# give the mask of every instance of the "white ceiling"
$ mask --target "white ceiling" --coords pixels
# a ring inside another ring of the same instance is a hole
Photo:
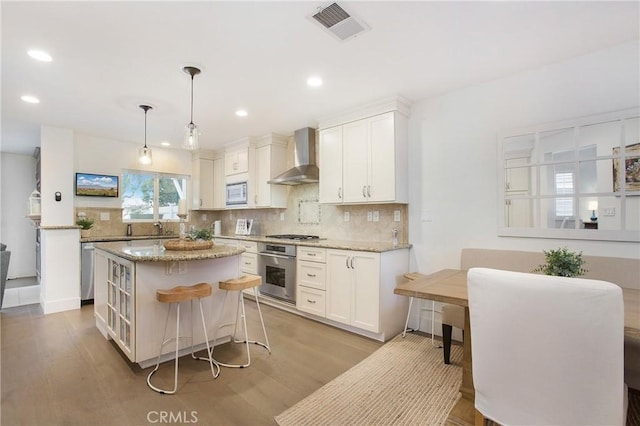
[[[144,137],[144,113],[137,105],[147,103],[155,107],[148,114],[148,144],[154,146],[166,139],[178,148],[189,117],[190,77],[181,70],[184,65],[196,65],[204,70],[194,81],[194,122],[202,128],[201,146],[212,150],[247,135],[259,136],[272,132],[288,135],[298,128],[317,125],[317,119],[371,101],[398,94],[415,101],[640,38],[639,1],[626,2],[340,2],[343,7],[366,22],[372,30],[342,43],[307,17],[330,3],[319,1],[276,2],[10,2],[0,2],[2,25],[2,151],[30,154],[39,143],[40,124],[74,129],[78,132],[141,144]],[[54,57],[51,63],[36,62],[25,53],[32,48],[44,49]],[[321,75],[325,85],[314,90],[306,86],[306,78],[313,74]],[[40,97],[41,104],[24,104],[19,97],[26,93]],[[233,114],[238,107],[247,109],[250,115],[241,119]]]

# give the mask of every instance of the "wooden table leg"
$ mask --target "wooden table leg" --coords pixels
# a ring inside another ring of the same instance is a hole
[[[460,387],[461,397],[449,414],[446,424],[451,425],[473,426],[475,422],[475,405],[474,407],[475,393],[473,383],[470,322],[469,309],[465,306],[465,325],[463,343],[463,359],[462,363],[463,373],[462,382]]]

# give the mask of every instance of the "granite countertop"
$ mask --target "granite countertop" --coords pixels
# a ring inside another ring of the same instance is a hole
[[[293,240],[286,240],[270,238],[254,235],[247,236],[231,235],[220,235],[213,238],[222,238],[238,240],[285,244],[300,246],[347,250],[370,252],[383,252],[411,248],[411,244],[405,243],[400,243],[394,246],[391,242],[370,242],[329,239]]]
[[[95,248],[99,249],[125,259],[136,262],[162,262],[181,261],[202,260],[219,258],[239,255],[245,251],[243,248],[224,245],[215,245],[209,249],[180,251],[181,250],[166,250],[163,245],[163,239],[156,238],[155,240],[139,241],[124,241],[102,242],[96,243]]]
[[[123,241],[146,240],[167,239],[174,238],[178,237],[175,235],[140,235],[136,236],[94,236],[84,237],[79,240],[83,243],[88,242],[104,242]]]

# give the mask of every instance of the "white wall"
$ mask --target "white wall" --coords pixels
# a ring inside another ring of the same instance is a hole
[[[459,268],[461,248],[472,247],[537,251],[564,246],[592,255],[640,257],[640,244],[633,243],[503,237],[497,237],[498,193],[497,134],[503,130],[529,126],[639,106],[640,43],[636,41],[483,84],[459,90],[414,104],[410,121],[410,153],[411,195],[409,212],[410,242],[414,245],[411,269],[427,273],[444,268]]]
[[[149,167],[137,164],[138,149],[142,146],[134,143],[103,138],[82,134],[76,134],[74,140],[75,151],[74,172],[104,174],[121,176],[123,169],[138,170],[146,170],[167,173],[191,175],[191,153],[185,150],[177,149],[167,149],[152,147],[152,163]],[[121,198],[85,197],[75,197],[75,207],[92,207],[121,208]]]
[[[31,193],[35,188],[35,160],[32,156],[6,153],[1,153],[0,220],[0,242],[7,244],[7,250],[12,251],[8,274],[8,278],[35,276],[35,247],[36,231],[31,221],[26,218],[28,211],[28,199]]]
[[[42,126],[41,131],[41,197],[42,203],[41,226],[71,226],[75,224],[73,211],[74,193],[73,173],[72,168],[74,156],[73,131],[69,129]],[[55,193],[60,193],[61,197],[58,202],[55,198]]]

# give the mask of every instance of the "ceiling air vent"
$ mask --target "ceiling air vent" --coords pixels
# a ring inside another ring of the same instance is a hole
[[[343,41],[356,36],[361,33],[369,30],[367,24],[351,15],[336,3],[333,3],[324,8],[319,8],[319,12],[311,16],[316,21],[329,31],[332,35]]]

